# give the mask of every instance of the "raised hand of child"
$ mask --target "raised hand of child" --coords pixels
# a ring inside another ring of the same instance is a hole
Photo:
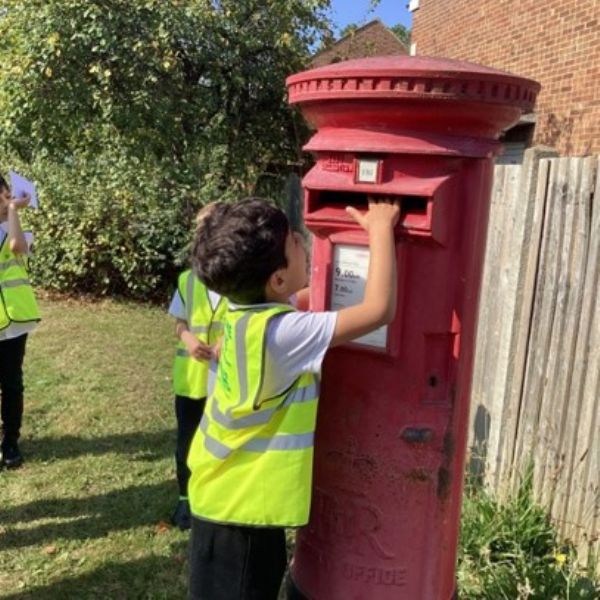
[[[394,227],[398,220],[400,212],[399,202],[385,197],[381,198],[375,198],[369,195],[368,202],[369,209],[366,213],[362,213],[354,207],[347,207],[346,210],[367,232],[374,228],[385,226],[389,226]]]
[[[17,198],[11,198],[10,204],[14,209],[19,210],[28,206],[32,197],[28,194],[24,193],[21,197]]]

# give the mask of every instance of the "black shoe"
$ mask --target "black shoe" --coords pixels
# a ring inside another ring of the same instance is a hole
[[[171,523],[176,526],[182,531],[187,530],[191,528],[191,516],[189,504],[188,500],[184,499],[180,499],[173,514],[171,518]]]
[[[1,466],[2,466],[8,469],[14,469],[18,468],[22,465],[23,461],[23,457],[16,442],[12,443],[9,443],[2,446],[2,453]]]

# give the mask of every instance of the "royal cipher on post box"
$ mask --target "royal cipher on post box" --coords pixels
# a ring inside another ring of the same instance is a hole
[[[398,198],[402,214],[395,231],[398,271],[397,315],[392,323],[355,342],[329,351],[324,364],[315,446],[314,481],[310,524],[298,532],[291,572],[291,594],[312,600],[449,600],[455,593],[455,571],[477,310],[495,153],[500,150],[499,134],[532,109],[540,86],[532,81],[470,63],[446,60],[395,56],[346,61],[293,75],[287,81],[290,103],[297,105],[316,132],[305,147],[317,162],[304,178],[304,220],[313,235],[310,304],[312,310],[334,310],[361,301],[369,262],[368,235],[344,212],[347,205],[366,209],[368,196]]]

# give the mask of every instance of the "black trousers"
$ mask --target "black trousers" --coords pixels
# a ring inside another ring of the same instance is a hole
[[[23,412],[23,372],[22,368],[24,359],[27,334],[18,337],[0,341],[0,382],[1,404],[2,434],[2,446],[16,443],[19,438]]]
[[[193,437],[200,423],[204,410],[206,398],[200,399],[194,399],[183,396],[175,396],[175,411],[177,422],[177,430],[176,453],[175,452],[177,477],[180,496],[187,496],[187,491],[190,472],[186,463],[189,450]]]
[[[190,575],[189,598],[193,600],[277,600],[287,561],[286,553],[285,532],[283,528],[246,527],[214,523],[192,518],[190,549]]]

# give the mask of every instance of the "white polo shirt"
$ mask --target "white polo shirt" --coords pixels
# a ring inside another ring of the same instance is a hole
[[[307,373],[320,373],[324,356],[330,345],[335,329],[337,318],[337,311],[315,312],[294,311],[276,315],[268,324],[266,334],[266,354],[263,390],[265,397],[275,397],[290,387],[300,375]],[[252,307],[267,308],[273,304],[252,305]],[[238,306],[230,303],[233,308]]]

